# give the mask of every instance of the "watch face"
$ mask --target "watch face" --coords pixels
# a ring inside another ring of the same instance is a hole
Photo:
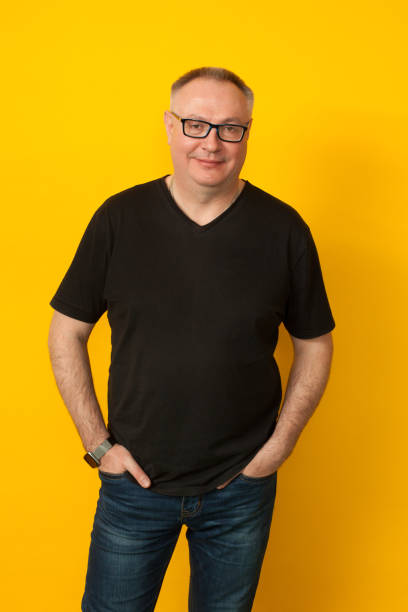
[[[99,464],[100,463],[96,461],[89,452],[84,455],[84,458],[91,467],[97,467]]]

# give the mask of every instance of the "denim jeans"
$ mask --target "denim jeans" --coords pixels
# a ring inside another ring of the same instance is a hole
[[[177,496],[160,494],[145,488],[121,474],[108,474],[98,470],[101,483],[91,537],[85,587],[81,608],[83,612],[149,612],[154,610],[164,577],[183,524],[187,526],[186,533],[189,549],[190,575],[188,602],[188,612],[247,612],[251,610],[269,537],[276,492],[277,472],[265,477],[255,478],[240,473],[226,487],[195,496]]]

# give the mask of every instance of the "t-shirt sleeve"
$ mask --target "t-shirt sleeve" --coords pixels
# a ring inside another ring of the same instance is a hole
[[[70,317],[89,323],[96,323],[107,308],[104,292],[106,276],[109,263],[111,248],[111,239],[105,201],[95,212],[89,222],[81,239],[71,263],[56,292],[49,303],[54,309]]]
[[[305,223],[302,240],[302,250],[291,268],[289,295],[287,301],[283,324],[290,334],[301,339],[308,339],[328,333],[334,328],[335,324],[326,292],[318,254],[312,235],[308,226]]]

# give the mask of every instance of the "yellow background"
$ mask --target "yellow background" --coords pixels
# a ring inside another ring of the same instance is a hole
[[[406,431],[408,423],[406,394],[407,300],[407,49],[405,45],[408,11],[405,1],[271,2],[140,3],[74,1],[20,2],[3,10],[1,27],[3,148],[2,157],[2,411],[1,598],[4,611],[74,612],[81,606],[90,534],[99,486],[98,475],[83,462],[83,447],[55,384],[48,356],[47,339],[52,310],[48,303],[60,283],[93,211],[111,194],[172,171],[162,118],[172,82],[187,70],[204,65],[224,66],[238,73],[255,91],[254,119],[246,163],[241,176],[294,206],[309,224],[317,244],[327,290],[336,323],[332,373],[326,393],[288,460],[279,470],[277,496],[268,547],[253,608],[255,612],[399,612],[407,609],[407,490]],[[188,551],[184,526],[158,598],[157,612],[187,611]],[[105,313],[90,336],[89,347],[97,394],[106,417],[106,390],[110,345],[109,327]],[[277,356],[285,389],[292,353],[289,336],[282,326]]]

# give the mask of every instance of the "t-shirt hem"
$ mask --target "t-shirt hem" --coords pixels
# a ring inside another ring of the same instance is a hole
[[[288,327],[287,330],[291,336],[301,339],[311,339],[328,333],[332,331],[335,327],[335,323],[325,328],[320,328],[319,330],[313,329],[315,330],[306,329],[308,330],[290,330]]]
[[[53,297],[49,304],[56,310],[61,313],[81,321],[88,323],[96,323],[99,318],[77,307],[62,301],[59,298]]]
[[[159,494],[171,496],[187,496],[200,495],[209,492],[233,477],[238,475],[242,470],[253,458],[263,445],[263,444],[254,451],[236,466],[226,472],[213,483],[205,486],[200,486],[173,488],[160,484],[155,485],[154,482],[147,489]],[[139,484],[135,478],[128,472],[124,475],[131,481],[137,484]]]

